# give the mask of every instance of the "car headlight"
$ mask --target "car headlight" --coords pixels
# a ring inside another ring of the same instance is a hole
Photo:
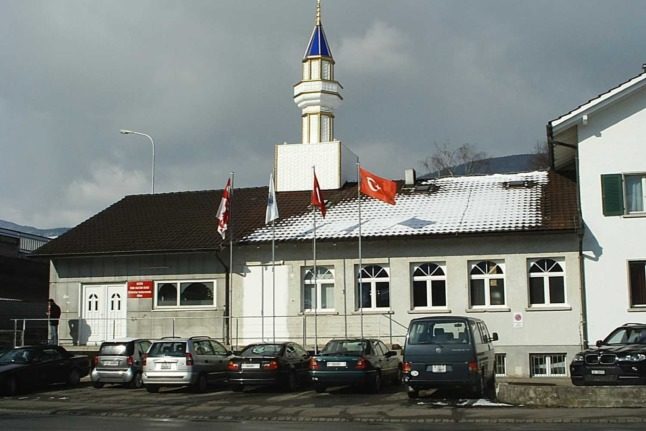
[[[646,360],[646,354],[640,353],[633,353],[631,354],[627,354],[618,356],[617,358],[619,361],[636,362],[642,361]]]

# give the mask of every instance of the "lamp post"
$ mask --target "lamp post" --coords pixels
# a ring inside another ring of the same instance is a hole
[[[151,136],[147,134],[140,132],[122,129],[120,131],[121,134],[130,134],[139,135],[147,137],[150,141],[152,148],[152,159],[151,190],[151,194],[154,194],[154,189],[155,167],[155,147],[154,142]]]

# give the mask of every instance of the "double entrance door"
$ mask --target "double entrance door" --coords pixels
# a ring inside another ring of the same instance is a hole
[[[75,344],[97,344],[105,340],[118,338],[126,336],[127,293],[125,284],[95,285],[82,285],[82,318],[75,322],[70,320],[70,333]]]

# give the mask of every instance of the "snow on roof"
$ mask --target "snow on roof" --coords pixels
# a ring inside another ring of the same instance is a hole
[[[527,173],[456,177],[424,181],[421,185],[429,185],[428,190],[407,191],[397,194],[397,202],[394,206],[363,196],[361,200],[361,237],[422,235],[514,231],[540,227],[542,222],[541,199],[543,187],[548,183],[548,172],[537,171]],[[359,234],[359,203],[355,198],[344,200],[329,208],[324,220],[316,210],[316,238],[323,239],[357,238]],[[313,238],[313,212],[308,212],[277,221],[275,225],[275,240],[304,240]],[[257,229],[241,240],[244,242],[264,242],[272,239],[272,228],[268,225]]]

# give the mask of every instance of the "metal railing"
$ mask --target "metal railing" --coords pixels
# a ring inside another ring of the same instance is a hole
[[[408,327],[393,318],[393,313],[349,314],[319,314],[307,313],[297,315],[271,316],[244,316],[240,317],[212,316],[134,317],[118,319],[104,318],[100,319],[70,318],[59,318],[58,333],[59,344],[77,346],[98,346],[101,342],[117,338],[130,337],[155,339],[167,336],[182,336],[207,335],[229,344],[234,350],[254,342],[295,341],[307,348],[313,348],[324,345],[329,339],[355,337],[378,338],[388,343],[403,345]],[[48,319],[11,319],[13,323],[13,345],[35,344],[44,343],[48,341]],[[230,336],[224,333],[226,319],[230,319]]]

